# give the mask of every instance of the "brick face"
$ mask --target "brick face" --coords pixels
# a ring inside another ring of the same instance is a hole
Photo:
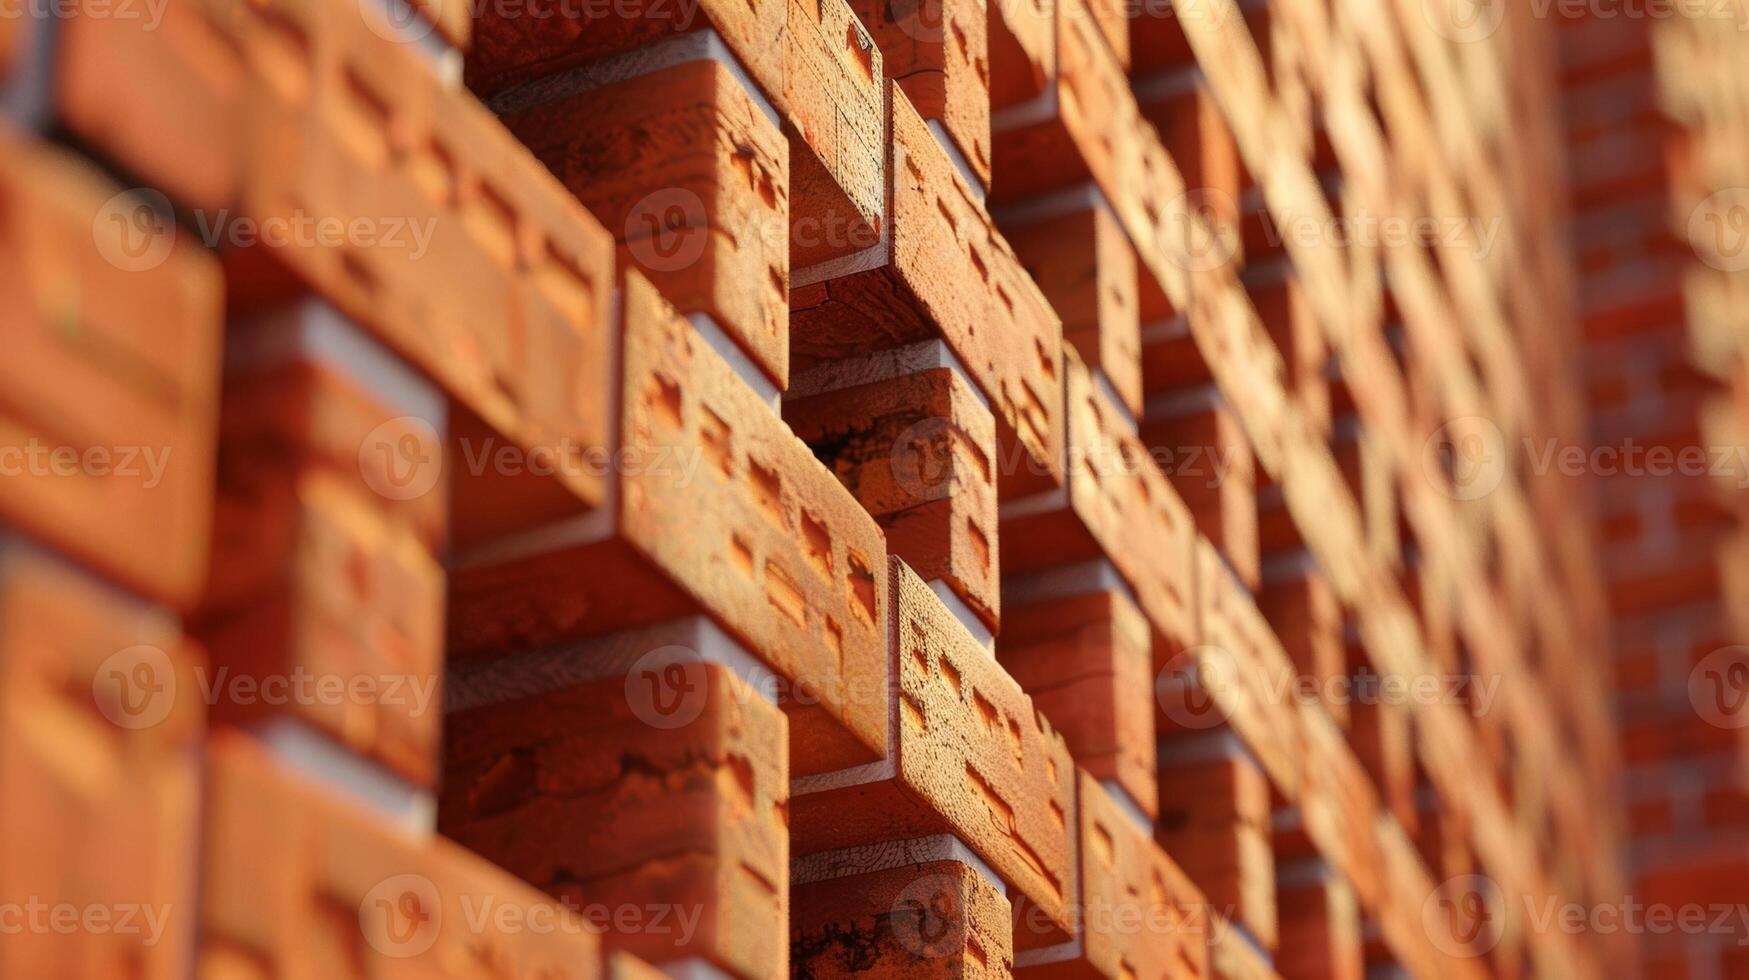
[[[143,17],[88,0],[0,21],[0,458],[0,976],[738,977],[1733,977],[1745,968],[1727,932],[1554,926],[1542,915],[1734,905],[1742,888],[1749,565],[1740,452],[1749,425],[1742,38],[1696,8],[1614,18],[1567,4],[842,0],[467,4],[458,0],[175,0]]]

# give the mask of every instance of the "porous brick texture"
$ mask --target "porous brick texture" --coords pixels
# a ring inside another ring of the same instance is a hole
[[[0,4],[0,978],[997,978],[1749,977],[1749,142],[1749,4],[1374,0],[250,0]]]

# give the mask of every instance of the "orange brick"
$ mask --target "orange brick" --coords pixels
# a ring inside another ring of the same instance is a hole
[[[997,549],[996,453],[994,419],[960,372],[952,367],[922,368],[916,371],[786,400],[783,411],[791,427],[837,475],[886,532],[889,552],[905,560],[923,579],[944,581],[993,633],[1000,623],[999,556]]]
[[[1195,196],[1205,218],[1225,224],[1236,235],[1243,169],[1233,136],[1199,70],[1181,69],[1135,81],[1135,92],[1141,117],[1157,129],[1162,147],[1178,167],[1186,188]]]
[[[1117,784],[1150,820],[1158,815],[1150,626],[1130,598],[1121,590],[1109,589],[1086,594],[1011,605],[998,648],[1002,664],[1060,731],[1075,762],[1098,779]]]
[[[1367,973],[1361,938],[1360,913],[1352,887],[1319,862],[1312,861],[1289,869],[1283,867],[1278,879],[1278,909],[1280,917],[1281,945],[1275,962],[1283,980],[1361,980]]]
[[[1210,976],[1218,980],[1279,980],[1268,953],[1259,949],[1251,939],[1226,920],[1216,919],[1210,945]]]
[[[1281,555],[1265,566],[1263,587],[1257,595],[1258,605],[1291,661],[1296,675],[1317,684],[1320,688],[1347,674],[1347,657],[1340,605],[1327,581],[1316,568],[1309,554],[1300,552]],[[1347,718],[1346,704],[1325,704],[1325,709],[1339,722]]]
[[[1332,422],[1332,396],[1328,377],[1330,354],[1324,337],[1311,309],[1305,288],[1298,275],[1284,259],[1269,263],[1247,265],[1243,277],[1247,292],[1265,329],[1282,355],[1286,366],[1286,383],[1303,416],[1327,439]]]
[[[882,53],[846,0],[789,0],[785,53],[785,93],[778,107],[790,140],[791,267],[801,268],[877,245],[885,224],[886,160],[886,67]]]
[[[449,747],[438,825],[446,835],[567,903],[676,910],[670,928],[623,931],[610,925],[601,940],[655,963],[700,957],[738,977],[779,976],[786,954],[785,913],[789,906],[787,725],[781,712],[729,669],[653,630],[566,652],[525,668],[559,686],[532,695],[465,703],[447,717],[445,735]],[[463,692],[490,691],[490,680],[479,677]]]
[[[853,0],[853,11],[870,29],[883,54],[887,76],[895,80],[923,119],[938,123],[981,190],[990,187],[990,72],[988,52],[989,16],[984,5],[966,0],[929,0],[895,5],[877,0]]]
[[[1077,941],[1068,950],[1038,950],[1018,956],[1019,975],[1034,977],[1180,977],[1189,980],[1209,976],[1209,909],[1200,890],[1086,771],[1079,772],[1077,845],[1080,853],[1081,882]]]
[[[707,313],[781,390],[788,382],[789,147],[755,95],[743,87],[730,64],[706,58],[668,62],[654,58],[628,68],[566,78],[566,85],[547,99],[538,94],[501,105],[505,125],[616,235],[622,263],[640,269],[683,314]]]
[[[191,629],[206,643],[219,681],[213,719],[251,727],[289,716],[303,720],[359,754],[375,759],[417,786],[435,786],[440,729],[444,574],[436,552],[442,540],[443,486],[409,501],[385,500],[375,489],[386,485],[360,476],[361,460],[379,426],[393,426],[398,411],[362,391],[336,367],[301,359],[260,372],[241,371],[227,381],[222,411],[212,580]],[[396,438],[421,439],[418,428],[409,427]],[[418,451],[423,459],[439,451],[432,443]]]
[[[1054,4],[1045,0],[1022,0],[1018,2],[988,4],[987,28],[990,69],[989,91],[992,110],[997,111],[1042,95],[1056,75],[1057,53],[1053,29]]]
[[[169,978],[188,975],[192,963],[194,889],[186,874],[198,851],[200,776],[197,753],[204,723],[196,668],[199,656],[166,611],[114,590],[13,538],[0,543],[0,902],[9,908],[6,940],[0,943],[0,972],[12,976]]]
[[[1228,733],[1214,733],[1191,742],[1178,742],[1163,750],[1160,762],[1161,804],[1158,841],[1206,895],[1211,907],[1240,924],[1267,949],[1277,948],[1277,933],[1274,857],[1272,853],[1270,787],[1264,772],[1236,743]]]
[[[598,943],[586,916],[553,904],[546,896],[442,837],[411,836],[287,773],[245,735],[226,732],[210,746],[200,912],[200,975],[229,976],[255,971],[288,978],[333,977],[349,970],[384,978],[437,977],[470,980],[507,976],[590,980],[600,974]]]
[[[990,402],[998,422],[1000,452],[1024,463],[1002,469],[999,484],[1005,495],[1059,482],[1062,465],[1062,418],[1058,402],[1062,373],[1061,324],[967,185],[896,85],[889,93],[892,140],[890,224],[881,246],[850,264],[831,263],[795,272],[791,292],[793,352],[798,367],[855,353],[885,349],[935,337],[943,339]]]
[[[878,852],[871,861],[873,870],[861,870],[854,864],[830,868],[835,876],[796,882],[791,927],[791,973],[816,978],[879,977],[1001,978],[1011,975],[1013,964],[1011,908],[1002,891],[971,864],[950,857],[939,860],[909,860],[901,867],[886,866]]]
[[[126,196],[84,162],[0,128],[0,316],[8,325],[8,349],[0,367],[0,518],[132,589],[182,610],[194,600],[206,573],[222,302],[220,276],[211,258],[174,234],[146,197]]]
[[[1200,391],[1180,392],[1150,402],[1147,417],[1142,421],[1140,433],[1144,443],[1164,456],[1163,469],[1195,517],[1201,532],[1222,551],[1243,582],[1254,588],[1259,584],[1258,520],[1255,487],[1255,462],[1249,441],[1232,409],[1220,397],[1219,390],[1211,386]]]
[[[1195,57],[1179,21],[1182,10],[1170,4],[1144,4],[1130,7],[1130,23],[1128,27],[1131,53],[1130,70],[1139,79],[1151,73],[1192,68],[1195,64]]]
[[[1069,833],[1074,819],[1073,764],[1059,735],[1050,729],[1021,688],[972,637],[915,573],[894,558],[892,565],[893,668],[897,693],[887,760],[877,765],[797,780],[791,802],[793,850],[805,854],[944,833],[956,836],[1007,882],[1011,901],[1023,897],[1038,907],[1037,928],[1016,933],[1016,950],[1068,940],[1077,865]]]
[[[1194,533],[1190,513],[1151,460],[1120,409],[1094,384],[1090,372],[1072,355],[1067,373],[1067,417],[1071,465],[1065,492],[1044,493],[1012,504],[1003,520],[1004,568],[1009,575],[1102,556],[1113,564],[1136,594],[1137,602],[1155,630],[1154,656],[1158,662],[1190,643],[1194,632]]]
[[[1142,412],[1139,305],[1136,256],[1116,218],[1104,204],[1096,202],[1092,205],[1029,221],[1024,208],[1013,219],[1003,218],[1002,226],[1027,272],[1034,278],[1062,321],[1065,340],[1072,344],[1085,363],[1104,377],[1132,416]]]
[[[606,514],[550,527],[457,557],[452,564],[449,627],[451,657],[476,661],[703,610],[787,683],[805,687],[807,696],[779,699],[790,718],[793,773],[821,772],[879,758],[887,739],[885,545],[880,528],[772,410],[636,272],[627,272],[623,295],[622,386],[626,401],[610,474],[615,504]]]

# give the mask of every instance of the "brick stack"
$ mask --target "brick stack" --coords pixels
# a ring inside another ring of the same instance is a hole
[[[149,23],[82,0],[57,23],[1,21],[0,274],[21,342],[6,368],[6,444],[50,450],[40,472],[0,481],[1,571],[0,902],[164,909],[168,940],[87,928],[0,938],[5,975],[814,976],[1593,976],[1614,969],[1610,943],[1538,924],[1549,901],[1594,905],[1623,894],[1600,590],[1578,489],[1533,472],[1516,446],[1583,426],[1560,209],[1560,153],[1546,25],[1516,10],[1492,36],[1461,41],[1439,0],[906,3],[771,0],[538,5],[447,0],[169,0]],[[170,464],[130,483],[72,447],[144,448]]]

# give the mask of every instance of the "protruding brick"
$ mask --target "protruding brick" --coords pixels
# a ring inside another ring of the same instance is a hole
[[[787,683],[807,686],[810,697],[779,699],[790,718],[793,773],[819,772],[878,759],[887,743],[885,542],[880,528],[799,439],[640,275],[628,271],[623,285],[622,422],[608,481],[615,504],[604,513],[540,529],[457,557],[452,569],[449,629],[451,658],[479,660],[705,611]]]
[[[212,502],[213,440],[223,300],[217,266],[207,254],[175,235],[149,199],[123,193],[86,163],[0,127],[0,319],[7,323],[7,353],[0,360],[0,459],[0,517],[137,592],[186,610],[204,581]]]
[[[891,566],[892,662],[897,693],[888,759],[875,765],[797,780],[792,798],[792,847],[798,855],[944,833],[959,837],[1008,884],[1011,900],[1022,896],[1038,907],[1038,927],[1016,935],[1016,950],[1068,940],[1076,870],[1070,831],[1074,818],[1073,763],[1060,736],[1050,728],[1024,692],[966,630],[916,574],[895,558]]]
[[[1209,975],[1208,949],[1211,911],[1197,887],[1120,805],[1105,792],[1092,775],[1082,770],[1078,775],[1078,844],[1081,876],[1076,941],[1065,948],[1035,950],[1018,955],[1018,975],[1029,977],[1173,977],[1198,980]]]
[[[1116,783],[1150,820],[1158,815],[1154,720],[1153,673],[1150,656],[1151,631],[1145,618],[1123,590],[1107,590],[1010,606],[999,645],[1000,661],[1063,735],[1074,761],[1097,779]]]
[[[1241,924],[1267,949],[1275,949],[1277,937],[1275,871],[1270,832],[1271,808],[1269,783],[1263,770],[1224,731],[1168,744],[1160,759],[1161,811],[1157,840],[1203,892],[1213,908],[1232,911],[1227,917]]]
[[[797,368],[871,350],[882,350],[936,337],[944,340],[990,403],[999,425],[1000,452],[1017,460],[1015,467],[1002,467],[1000,485],[1005,496],[1061,481],[1063,436],[1059,397],[1062,373],[1061,324],[975,196],[896,84],[889,93],[892,152],[889,226],[880,246],[852,259],[795,271],[792,283],[792,351]]]
[[[1005,216],[1001,225],[1025,268],[1035,280],[1062,320],[1065,341],[1073,345],[1085,363],[1103,377],[1133,417],[1142,412],[1139,303],[1136,257],[1127,237],[1108,207],[1097,199],[1093,204],[1030,221],[1023,207],[1011,220]]]
[[[1000,623],[999,563],[997,526],[995,422],[987,407],[956,367],[930,367],[785,401],[784,416],[798,437],[807,442],[886,531],[889,551],[907,562],[923,579],[944,581],[995,633]]]
[[[929,977],[992,980],[1010,975],[1013,968],[1012,915],[1008,898],[974,866],[959,860],[943,859],[856,872],[798,883],[792,892],[795,908],[791,924],[791,974],[814,978]]]
[[[1255,466],[1250,444],[1233,410],[1221,399],[1218,389],[1212,386],[1174,393],[1150,400],[1140,431],[1142,441],[1162,457],[1167,475],[1193,514],[1201,531],[1224,555],[1242,581],[1255,589],[1260,581]]]
[[[379,442],[399,449],[404,439],[418,444],[410,455],[429,460],[440,451],[430,426],[405,424],[411,408],[386,404],[345,374],[345,368],[300,355],[287,362],[237,370],[227,381],[222,409],[212,578],[191,628],[201,637],[224,681],[212,706],[214,720],[252,726],[294,716],[421,787],[435,786],[440,735],[444,573],[438,557],[444,530],[445,487],[440,482],[405,500],[386,498],[388,471],[363,473],[363,466],[400,466],[372,451]]]
[[[288,773],[248,737],[232,732],[215,739],[209,750],[200,911],[200,974],[231,976],[256,971],[289,978],[329,977],[351,970],[388,978],[436,977],[469,980],[500,976],[546,976],[568,980],[592,980],[600,974],[600,952],[591,923],[447,839],[409,836]]]
[[[940,128],[970,172],[966,176],[982,190],[990,187],[990,69],[988,51],[989,19],[997,15],[975,0],[919,0],[896,4],[875,0],[853,0],[853,10],[873,34],[882,51],[887,74],[899,85],[920,115]]]
[[[445,834],[566,903],[673,912],[663,924],[643,919],[631,930],[608,920],[602,940],[610,948],[627,950],[654,963],[699,957],[737,977],[779,976],[785,961],[789,901],[787,724],[781,712],[729,668],[669,642],[661,633],[635,634],[581,646],[525,666],[526,676],[558,685],[536,694],[461,707],[446,721],[446,767],[439,825]]]
[[[743,87],[732,64],[706,57],[669,62],[656,52],[650,59],[553,78],[544,88],[503,104],[505,124],[617,238],[622,263],[639,268],[682,313],[710,315],[781,390],[788,381],[789,148],[759,96]]]
[[[195,646],[185,640],[169,612],[128,596],[10,537],[0,540],[0,901],[9,909],[6,937],[0,944],[0,972],[10,977],[187,976],[191,967],[195,891],[186,871],[198,852],[200,776],[197,751],[204,724]],[[66,929],[68,910],[76,914],[71,932]]]
[[[790,0],[785,49],[787,90],[777,106],[790,140],[790,262],[794,269],[849,255],[877,244],[886,224],[886,74],[892,69],[846,0]]]

